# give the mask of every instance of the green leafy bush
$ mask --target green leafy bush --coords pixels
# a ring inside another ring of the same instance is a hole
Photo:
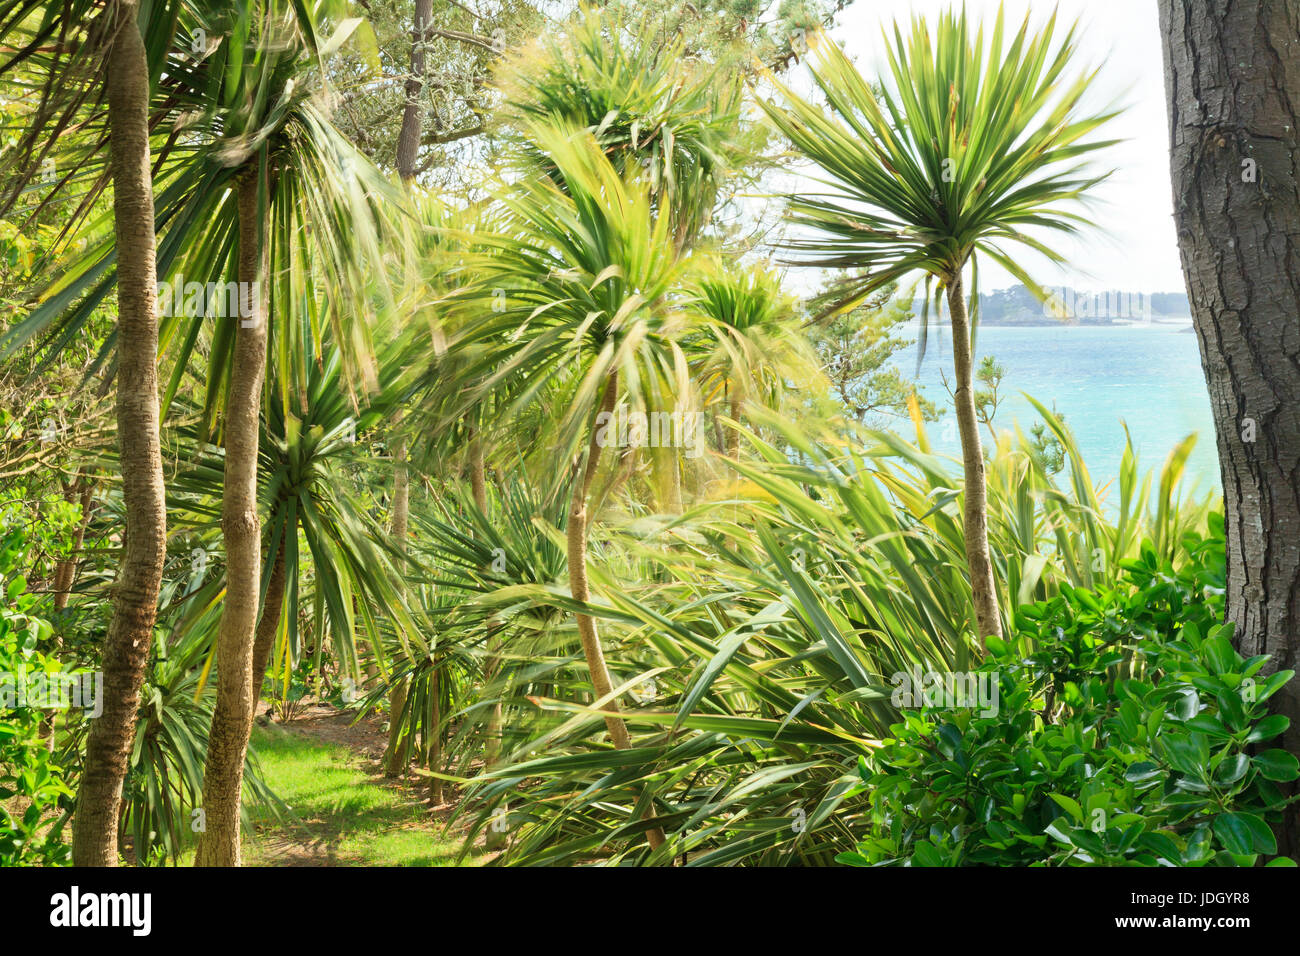
[[[1263,675],[1267,656],[1244,659],[1232,648],[1232,625],[1218,625],[1222,604],[1222,521],[1217,520],[1208,539],[1187,542],[1197,559],[1178,571],[1148,547],[1124,566],[1130,588],[1095,591],[1065,587],[1057,598],[1018,609],[1014,638],[989,641],[989,657],[976,674],[998,682],[997,710],[922,708],[891,728],[893,736],[859,766],[864,788],[870,795],[870,828],[856,850],[837,858],[851,865],[1047,865],[1250,866],[1278,851],[1272,829],[1287,801],[1280,786],[1296,779],[1300,766],[1293,755],[1268,745],[1289,726],[1287,717],[1268,714],[1267,702],[1293,675],[1292,670]]]
[[[27,593],[27,582],[18,570],[27,558],[26,536],[14,528],[0,531],[0,683],[0,802],[0,865],[58,865],[70,863],[70,849],[63,837],[66,804],[73,794],[65,782],[63,768],[52,758],[41,732],[48,713],[27,705],[18,692],[18,684],[38,680],[59,670],[58,663],[42,654],[37,645],[51,635],[49,623],[29,613],[36,598]]]

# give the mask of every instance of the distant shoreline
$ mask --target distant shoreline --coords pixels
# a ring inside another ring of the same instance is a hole
[[[1083,328],[1142,328],[1167,327],[1181,331],[1193,331],[1191,316],[1176,316],[1172,317],[1160,316],[1149,321],[1128,319],[1082,320],[1056,319],[1044,317],[1019,321],[1008,321],[1004,319],[980,319],[979,328],[1039,328],[1060,327]],[[951,323],[946,320],[937,322],[932,316],[930,320],[931,325],[941,327],[950,327]],[[916,321],[920,322],[919,314]]]
[[[1023,284],[978,295],[978,306],[981,325],[992,327],[1047,327],[1064,324],[1092,327],[1111,327],[1131,325],[1174,324],[1190,321],[1190,303],[1185,292],[1137,292],[1117,290],[1090,291],[1061,286],[1032,291]],[[919,316],[926,309],[926,299],[912,298],[912,312]]]

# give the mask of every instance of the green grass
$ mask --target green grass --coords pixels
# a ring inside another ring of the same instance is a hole
[[[273,725],[254,729],[253,740],[267,784],[292,810],[292,816],[277,820],[263,816],[244,840],[244,865],[439,866],[455,865],[461,844],[455,837],[445,833],[413,793],[368,773],[355,753],[345,745],[311,739]]]

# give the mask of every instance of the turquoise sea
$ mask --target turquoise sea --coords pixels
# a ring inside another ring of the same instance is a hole
[[[1189,321],[1107,326],[981,327],[977,339],[977,356],[993,355],[1006,371],[999,393],[1005,396],[994,423],[1000,430],[1018,423],[1026,433],[1039,418],[1035,409],[1021,396],[1022,391],[1063,413],[1078,442],[1095,484],[1111,481],[1117,476],[1125,439],[1122,424],[1126,422],[1138,453],[1140,471],[1161,467],[1172,448],[1190,432],[1200,436],[1187,465],[1185,481],[1195,481],[1199,491],[1218,490],[1220,482],[1210,407],[1197,344]],[[928,426],[935,451],[960,456],[955,421],[940,375],[944,370],[952,383],[950,328],[932,325],[918,381],[926,397],[949,410],[946,418]],[[916,372],[916,345],[895,355],[900,368],[910,377]]]

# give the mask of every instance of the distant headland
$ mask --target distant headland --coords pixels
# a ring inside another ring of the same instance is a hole
[[[1067,287],[1048,287],[1049,298],[1042,302],[1022,284],[984,294],[979,296],[980,324],[992,326],[1049,326],[1063,323],[1070,324],[1107,326],[1190,317],[1190,306],[1186,292],[1149,293],[1114,290],[1096,292],[1082,291]],[[919,299],[913,304],[916,314],[921,314],[923,302]]]

